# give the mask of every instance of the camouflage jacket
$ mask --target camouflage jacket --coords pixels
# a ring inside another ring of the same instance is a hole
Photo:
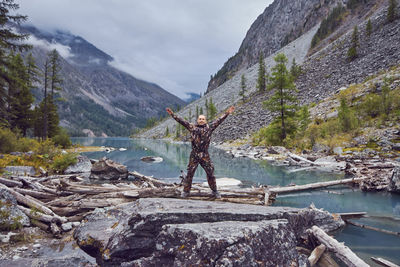
[[[177,122],[181,124],[190,132],[191,136],[191,141],[193,152],[208,152],[208,148],[211,140],[211,134],[226,118],[230,114],[226,112],[225,114],[208,124],[202,125],[190,123],[187,121],[174,114],[170,114]]]

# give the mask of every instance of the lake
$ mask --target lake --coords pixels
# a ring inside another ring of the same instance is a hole
[[[72,138],[73,142],[88,146],[104,146],[117,148],[126,148],[126,151],[115,150],[109,153],[105,152],[88,152],[84,154],[91,158],[98,159],[106,157],[127,166],[130,171],[137,171],[145,175],[152,175],[156,178],[171,182],[179,182],[180,170],[186,170],[191,149],[190,144],[179,144],[158,140],[150,140],[123,138]],[[288,206],[302,208],[307,207],[313,202],[317,208],[322,208],[330,212],[349,212],[366,211],[370,217],[356,220],[356,222],[400,233],[400,195],[396,194],[377,192],[363,192],[357,189],[346,186],[338,186],[326,189],[316,190],[279,196],[274,204],[276,206]],[[274,166],[264,161],[245,158],[234,158],[222,150],[211,147],[209,151],[215,167],[215,174],[217,178],[226,177],[236,178],[242,181],[244,186],[275,185],[283,186],[293,183],[298,185],[344,178],[343,175],[313,171],[290,172],[286,167]],[[336,239],[346,244],[359,256],[372,265],[370,257],[382,257],[400,265],[400,237],[353,226],[347,226],[335,234]],[[200,165],[195,174],[193,182],[206,182],[206,175]],[[163,161],[159,163],[146,163],[139,159],[145,156],[155,156],[162,157]]]

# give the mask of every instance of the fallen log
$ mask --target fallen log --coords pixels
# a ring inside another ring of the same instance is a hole
[[[311,253],[311,254],[308,258],[308,260],[310,264],[310,266],[314,266],[319,260],[322,255],[325,251],[326,250],[326,246],[323,244],[321,244],[315,248]]]
[[[400,266],[389,261],[385,259],[381,258],[371,257],[372,260],[378,264],[383,266],[390,267],[400,267]]]
[[[321,256],[318,262],[318,266],[321,267],[339,267],[339,266],[332,257],[330,253],[325,250],[325,251]],[[304,254],[308,256],[312,253],[311,252],[309,249],[302,247],[296,247],[296,250],[300,253]]]
[[[11,194],[13,194],[17,201],[18,202],[27,206],[31,208],[35,208],[45,214],[54,216],[54,217],[58,219],[60,223],[62,223],[67,222],[66,218],[61,217],[56,214],[42,203],[36,199],[33,198],[29,196],[25,196],[8,187],[4,185],[0,184],[0,188],[4,188],[8,190]]]
[[[44,192],[37,191],[26,189],[19,188],[15,188],[14,190],[22,194],[31,196],[35,198],[46,199],[54,199],[56,196],[52,194]]]
[[[337,185],[354,183],[358,183],[362,181],[367,178],[352,178],[348,179],[344,179],[331,181],[314,183],[310,184],[302,185],[289,186],[281,187],[275,187],[269,188],[269,191],[274,193],[276,194],[280,194],[307,190],[320,188],[332,186]]]
[[[52,207],[53,210],[58,214],[62,216],[68,217],[73,216],[77,214],[84,213],[92,210],[92,209],[76,207]]]
[[[364,217],[367,215],[367,212],[352,212],[350,213],[337,213],[337,215],[338,215],[344,220],[352,219],[353,218],[358,218],[356,219]]]
[[[42,213],[36,212],[32,210],[18,205],[18,208],[25,213],[28,217],[32,219],[37,220],[44,222],[50,223],[57,222],[57,220],[55,217],[48,215]]]
[[[363,228],[375,231],[380,232],[397,236],[400,236],[400,232],[396,232],[387,230],[374,227],[358,223],[350,221],[351,220],[345,220],[345,222],[351,225],[352,225]]]
[[[0,183],[9,187],[21,187],[23,186],[22,182],[9,179],[8,179],[1,177],[0,178]]]
[[[161,181],[152,177],[148,176],[146,176],[135,171],[131,172],[129,172],[129,175],[135,176],[134,177],[139,179],[144,182],[150,182],[150,184],[152,184],[157,187],[170,186],[174,186],[174,184],[169,183]]]
[[[45,231],[48,231],[49,227],[50,226],[37,220],[31,220],[31,224],[35,225],[36,226]]]
[[[331,251],[341,260],[348,266],[353,267],[368,267],[369,265],[367,264],[354,253],[346,246],[342,243],[340,243],[336,240],[327,234],[319,227],[314,225],[312,228],[306,231],[311,234],[318,239],[320,243],[325,245],[329,251]]]
[[[288,152],[287,155],[293,159],[297,161],[302,161],[307,163],[311,165],[312,166],[320,166],[314,162],[311,161],[303,157],[297,155],[290,152]]]

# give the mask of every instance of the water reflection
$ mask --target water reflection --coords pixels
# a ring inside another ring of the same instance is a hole
[[[314,203],[316,207],[325,209],[331,212],[350,212],[365,211],[372,216],[357,221],[361,223],[393,231],[400,232],[400,195],[385,193],[378,193],[364,192],[344,186],[339,186],[326,189],[292,194],[278,197],[274,205],[304,208]],[[189,144],[173,144],[158,140],[140,140],[124,138],[74,138],[75,143],[79,142],[83,145],[121,147],[127,148],[127,151],[99,152],[86,153],[88,157],[98,159],[105,156],[127,166],[130,171],[135,170],[146,175],[153,175],[158,178],[178,181],[181,169],[185,170],[187,165],[191,148]],[[246,186],[264,184],[272,185],[305,184],[320,181],[326,181],[343,178],[342,175],[312,171],[306,171],[290,173],[286,168],[271,165],[264,161],[257,161],[246,158],[233,158],[228,154],[221,150],[210,148],[210,155],[214,163],[216,177],[230,177],[242,180]],[[334,236],[340,241],[344,242],[366,261],[370,262],[370,256],[383,257],[400,264],[400,241],[399,237],[389,235],[355,227],[348,226]],[[146,163],[139,159],[145,156],[161,156],[164,160],[160,163]],[[194,182],[202,182],[206,180],[204,170],[200,166],[195,173]]]

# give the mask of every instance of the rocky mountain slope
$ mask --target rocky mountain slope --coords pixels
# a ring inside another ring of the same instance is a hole
[[[260,52],[263,52],[264,56],[269,56],[284,46],[308,31],[320,22],[329,12],[334,7],[339,3],[344,4],[345,1],[339,0],[301,0],[297,1],[283,0],[275,0],[272,4],[268,6],[262,14],[257,18],[248,31],[237,53],[227,61],[219,71],[213,76],[208,85],[207,92],[209,92],[221,85],[231,77],[239,70],[243,68],[247,68],[258,62]]]
[[[39,67],[43,68],[46,55],[50,49],[58,49],[61,56],[61,75],[63,79],[63,89],[60,96],[66,100],[58,102],[61,125],[65,127],[74,135],[83,135],[82,130],[88,129],[97,135],[126,136],[130,134],[134,128],[144,126],[149,117],[158,117],[163,114],[167,103],[173,106],[183,106],[185,102],[155,84],[138,79],[114,67],[110,64],[113,58],[82,38],[71,34],[59,31],[54,33],[41,31],[32,26],[25,26],[20,30],[31,35],[29,42],[33,44],[32,53],[36,60]],[[42,85],[39,85],[35,93],[37,97],[41,98],[43,93]]]
[[[311,40],[317,29],[318,25],[297,39],[276,52],[284,52],[289,59],[289,63],[294,58],[303,65],[303,72],[295,83],[300,92],[298,96],[301,104],[317,102],[329,96],[342,87],[348,86],[353,83],[359,83],[368,77],[400,63],[400,53],[399,40],[400,18],[391,23],[386,23],[387,1],[376,1],[374,5],[370,5],[370,9],[361,12],[348,13],[348,18],[340,28],[327,37],[330,41],[309,56]],[[267,110],[262,108],[262,102],[269,98],[270,93],[257,93],[255,87],[258,63],[249,68],[241,70],[229,80],[217,88],[209,92],[201,99],[184,108],[178,115],[187,116],[189,108],[193,111],[196,105],[203,106],[205,99],[211,97],[220,112],[232,104],[237,103],[237,110],[214,132],[213,141],[218,142],[239,139],[253,133],[270,122],[274,116]],[[352,29],[354,25],[358,25],[360,36],[359,56],[353,61],[349,62],[347,58],[347,52],[351,42]],[[168,119],[151,130],[141,134],[142,137],[163,137],[167,126],[171,129],[177,124]],[[240,78],[241,74],[245,74],[249,91],[252,96],[246,103],[239,102]],[[365,32],[366,23],[369,18],[373,26],[372,34],[368,37]],[[273,65],[273,55],[265,58],[268,71]]]

